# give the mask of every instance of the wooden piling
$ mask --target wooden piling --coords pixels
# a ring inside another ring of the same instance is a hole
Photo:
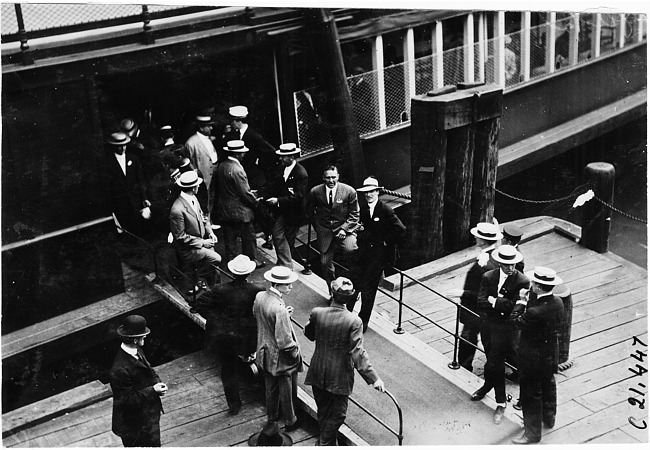
[[[600,253],[608,252],[608,241],[610,232],[611,216],[611,209],[595,199],[593,199],[583,204],[583,214],[581,244],[585,247]],[[595,196],[611,206],[613,204],[615,171],[614,166],[608,163],[602,162],[595,162],[587,165],[584,170],[584,174],[585,182],[592,184],[592,188]]]

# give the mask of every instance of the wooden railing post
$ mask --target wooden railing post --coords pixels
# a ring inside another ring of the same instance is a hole
[[[611,214],[611,209],[595,199],[593,199],[583,204],[583,211],[581,245],[600,253],[608,252],[608,241],[610,232]],[[595,162],[587,165],[584,170],[585,182],[591,182],[595,196],[610,205],[613,205],[615,171],[614,166],[608,163],[602,162]]]

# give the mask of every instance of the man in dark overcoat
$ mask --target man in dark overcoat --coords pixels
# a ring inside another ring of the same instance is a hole
[[[346,310],[345,306],[349,299],[356,294],[352,283],[348,278],[340,277],[331,283],[332,301],[329,307],[318,307],[313,309],[304,330],[305,336],[316,344],[306,378],[304,383],[311,385],[317,406],[317,417],[320,433],[318,445],[323,446],[337,445],[337,434],[346,417],[349,397],[353,389],[355,368],[365,381],[379,391],[384,392],[384,384],[371,364],[363,343],[362,323],[358,316]]]
[[[532,286],[529,292],[517,302],[511,317],[516,327],[521,330],[518,352],[520,379],[520,399],[523,411],[524,427],[523,434],[512,442],[516,444],[529,444],[541,441],[542,427],[553,428],[555,424],[557,401],[557,391],[554,375],[558,366],[558,334],[565,321],[564,307],[561,298],[553,294],[553,287],[563,282],[554,270],[544,267],[537,267],[525,274],[531,281]]]
[[[469,231],[476,238],[476,246],[481,250],[476,259],[472,264],[465,278],[463,289],[451,290],[448,295],[460,297],[460,302],[466,309],[461,308],[460,315],[460,321],[463,325],[461,337],[474,345],[478,343],[479,333],[486,355],[489,351],[489,327],[482,325],[482,321],[477,311],[477,301],[481,280],[484,273],[498,267],[496,262],[490,256],[491,251],[498,247],[502,235],[498,226],[492,223],[482,222]],[[473,345],[461,340],[459,344],[458,355],[458,363],[470,372],[474,369],[472,364],[476,349]]]
[[[241,407],[241,401],[239,389],[244,373],[244,363],[250,363],[256,350],[257,329],[255,319],[253,315],[253,303],[258,292],[266,290],[263,285],[246,281],[248,275],[255,270],[255,262],[244,255],[239,255],[228,263],[228,268],[234,279],[230,283],[219,284],[204,292],[190,305],[206,319],[205,338],[206,347],[218,356],[221,364],[221,377],[229,410],[232,415],[238,414]]]
[[[367,330],[370,317],[374,304],[378,287],[384,270],[389,264],[394,264],[394,258],[396,247],[402,240],[406,232],[406,228],[391,207],[379,199],[379,193],[380,187],[377,179],[371,176],[364,180],[364,185],[356,190],[363,194],[365,201],[360,201],[360,226],[357,232],[357,238],[358,250],[355,258],[356,284],[361,296],[361,308],[359,314],[363,324],[363,332]],[[348,310],[352,311],[358,297],[354,297],[347,305]]]
[[[497,406],[494,413],[493,418],[495,424],[501,424],[507,403],[505,384],[505,357],[517,353],[515,348],[517,333],[515,327],[508,319],[522,291],[527,291],[529,287],[529,280],[521,273],[515,269],[515,265],[524,258],[512,245],[501,245],[498,249],[494,250],[491,255],[498,264],[499,268],[487,272],[482,276],[477,302],[478,311],[485,318],[490,331],[490,345],[484,375],[485,381],[482,387],[471,395],[471,400],[478,401],[494,388]]]
[[[161,382],[159,377],[146,358],[142,349],[145,338],[150,332],[143,317],[138,315],[131,315],[126,318],[124,323],[116,330],[122,341],[121,347],[114,360],[110,373],[110,382],[113,398],[112,431],[122,439],[124,447],[161,447],[159,420],[163,410],[160,398],[167,392],[167,385]]]
[[[277,265],[293,268],[292,257],[296,235],[306,216],[306,198],[308,183],[308,175],[303,166],[296,161],[296,157],[301,153],[294,143],[281,144],[276,152],[284,169],[281,175],[275,179],[272,188],[272,196],[266,199],[267,204],[271,207],[275,217],[272,234],[277,258]]]

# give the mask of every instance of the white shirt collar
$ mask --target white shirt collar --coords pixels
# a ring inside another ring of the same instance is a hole
[[[247,130],[249,126],[248,125],[247,123],[242,123],[242,125],[240,129],[239,128],[240,137],[242,137],[243,139],[244,134]]]
[[[280,297],[281,300],[282,296],[282,293],[278,290],[272,286],[269,288],[270,292],[272,292],[276,294]]]
[[[553,291],[548,291],[550,292],[545,292],[537,295],[538,299],[542,297],[548,296],[552,296],[553,295]]]
[[[123,171],[124,175],[126,175],[126,152],[121,153],[123,154],[114,153],[115,157]]]
[[[285,182],[287,181],[289,175],[295,166],[296,164],[296,160],[294,159],[290,165],[284,168],[284,174],[283,174]]]
[[[231,156],[228,156],[228,159],[233,161],[240,165],[241,165],[240,161],[235,157]]]
[[[372,217],[374,213],[374,210],[378,202],[378,199],[373,202],[368,204],[370,211],[370,216]]]
[[[336,183],[334,187],[331,190],[329,187],[325,186],[326,188],[326,193],[328,197],[330,189],[332,192],[332,196],[333,200],[335,199],[338,185],[338,183]]]
[[[130,355],[136,358],[137,359],[138,358],[137,353],[138,355],[137,348],[133,348],[126,345],[127,344],[122,343],[120,348]]]

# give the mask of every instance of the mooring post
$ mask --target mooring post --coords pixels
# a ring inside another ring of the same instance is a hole
[[[582,233],[580,243],[585,247],[600,253],[608,252],[608,241],[610,232],[611,214],[611,209],[595,199],[592,199],[583,205]],[[591,184],[595,197],[596,197],[609,205],[613,205],[614,189],[615,170],[613,165],[605,162],[595,162],[587,165],[584,170],[584,174],[585,182]]]

